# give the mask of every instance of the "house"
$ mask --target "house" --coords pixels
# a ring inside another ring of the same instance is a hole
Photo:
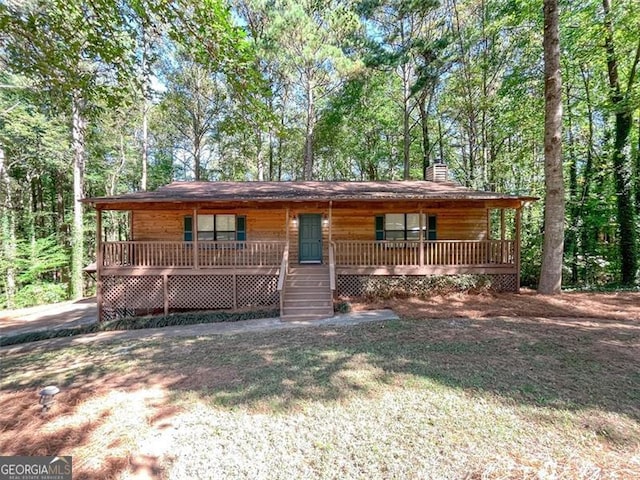
[[[97,210],[97,251],[96,272],[100,320],[129,315],[204,309],[240,308],[250,306],[279,305],[283,318],[332,315],[334,295],[355,296],[366,292],[372,283],[395,279],[409,286],[435,275],[481,274],[489,277],[495,290],[519,290],[521,208],[536,198],[470,190],[447,180],[446,166],[439,163],[428,168],[428,181],[331,182],[175,182],[157,190],[83,200]],[[110,210],[129,211],[129,241],[105,241],[102,225],[103,212]]]

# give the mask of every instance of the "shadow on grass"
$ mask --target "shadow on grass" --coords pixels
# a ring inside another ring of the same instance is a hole
[[[67,389],[89,388],[133,390],[153,386],[172,392],[194,394],[205,401],[228,408],[241,407],[263,411],[287,411],[299,408],[309,401],[339,401],[363,395],[374,396],[392,386],[419,388],[451,387],[472,393],[494,394],[509,402],[567,410],[596,409],[623,414],[635,420],[640,420],[640,323],[633,321],[548,320],[506,319],[404,320],[338,328],[321,327],[205,338],[178,338],[158,341],[133,343],[123,348],[122,343],[77,347],[56,359],[56,353],[23,355],[7,359],[3,367],[12,383],[4,383],[0,389],[9,398],[0,404],[0,412],[11,399],[12,391],[40,386],[52,379]],[[158,405],[159,410],[151,422],[162,424],[177,412],[168,405]],[[71,368],[72,363],[82,360],[84,364]],[[69,431],[69,439],[77,434]]]
[[[82,355],[64,355],[59,364],[54,361],[55,352],[47,352],[42,359],[37,354],[25,356],[22,361],[15,364],[10,360],[6,361],[8,376],[20,369],[24,375],[20,380],[4,386],[0,391],[0,452],[5,455],[40,456],[72,455],[74,479],[119,478],[125,471],[146,478],[161,478],[162,474],[159,458],[147,455],[129,455],[126,441],[108,428],[106,437],[104,430],[100,430],[106,423],[117,427],[122,417],[122,404],[111,404],[110,396],[115,391],[132,392],[160,386],[164,381],[173,382],[173,378],[163,375],[143,374],[139,372],[125,373],[119,354],[107,355],[112,363],[93,362],[73,368]],[[167,399],[161,397],[152,401],[144,399],[137,401],[144,405],[146,416],[143,421],[152,427],[165,428],[179,409],[167,403]],[[43,412],[39,403],[39,389],[50,382],[62,388],[49,412]],[[130,405],[140,410],[140,405]],[[92,408],[85,408],[89,402]]]
[[[637,323],[611,322],[566,322],[497,319],[485,320],[457,320],[390,322],[335,329],[323,328],[234,337],[175,341],[171,350],[158,350],[145,361],[148,369],[161,364],[182,377],[170,387],[179,390],[195,390],[214,403],[227,406],[265,407],[286,410],[308,400],[338,400],[361,394],[373,394],[383,385],[411,385],[418,381],[433,382],[450,387],[481,392],[490,392],[519,403],[573,410],[593,407],[623,414],[640,420],[640,357],[639,353],[640,327]]]

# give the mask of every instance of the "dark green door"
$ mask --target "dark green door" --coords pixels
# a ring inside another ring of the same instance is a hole
[[[321,224],[322,220],[320,214],[304,214],[299,216],[299,259],[300,263],[321,263],[322,259],[322,231]]]

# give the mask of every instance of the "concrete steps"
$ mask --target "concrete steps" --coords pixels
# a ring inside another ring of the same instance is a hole
[[[285,283],[282,320],[291,321],[309,321],[333,316],[333,302],[329,279],[329,270],[327,266],[321,265],[302,265],[290,268]]]

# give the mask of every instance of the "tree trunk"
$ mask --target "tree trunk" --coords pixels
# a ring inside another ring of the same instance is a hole
[[[610,93],[610,99],[615,111],[614,147],[612,153],[617,202],[619,234],[620,239],[621,279],[622,285],[634,285],[637,267],[636,230],[630,167],[624,150],[627,145],[633,122],[629,98],[630,88],[635,80],[635,74],[640,52],[640,41],[636,53],[635,61],[630,73],[629,88],[625,94],[621,90],[616,53],[615,52],[613,27],[610,16],[611,0],[603,0],[603,7],[605,15],[605,45],[607,56],[607,65]]]
[[[403,180],[410,180],[410,147],[411,143],[410,132],[410,109],[409,105],[410,97],[410,79],[407,65],[403,65],[402,68],[403,96]]]
[[[591,91],[588,74],[581,66],[581,74],[584,86],[585,98],[587,109],[588,133],[586,159],[585,165],[583,171],[583,186],[581,194],[580,203],[577,216],[582,219],[582,223],[580,237],[581,238],[580,245],[583,258],[582,279],[585,284],[588,280],[588,275],[591,270],[591,261],[590,257],[593,250],[592,222],[588,216],[583,214],[584,209],[590,195],[593,168],[594,136],[594,116],[591,97]]]
[[[149,149],[148,132],[148,105],[146,95],[143,102],[142,134],[142,163],[141,167],[142,167],[140,187],[141,191],[147,191],[147,185],[148,153]]]
[[[635,198],[636,214],[640,216],[640,118],[638,118],[638,141],[635,159],[635,172],[634,176],[635,180]]]
[[[308,78],[307,85],[307,116],[305,137],[304,154],[303,181],[313,180],[313,169],[314,163],[313,146],[313,142],[315,123],[315,117],[314,90],[312,81]]]
[[[559,21],[558,0],[544,0],[544,41],[545,107],[545,189],[544,240],[542,266],[538,288],[540,294],[556,294],[561,292],[564,233],[564,218],[565,212],[563,175],[561,149],[562,131],[562,85],[560,67]]]
[[[419,96],[419,109],[422,132],[422,138],[423,156],[422,169],[423,173],[422,178],[426,180],[427,169],[430,164],[431,143],[429,136],[428,115],[426,98],[428,93],[424,92]]]
[[[580,218],[579,211],[578,186],[578,162],[576,157],[574,136],[573,135],[573,121],[571,105],[571,90],[569,82],[566,83],[566,92],[568,127],[568,148],[569,170],[569,210],[570,214],[569,221],[569,228],[566,237],[566,246],[565,250],[571,267],[571,283],[575,285],[578,281],[578,239],[577,234],[579,227]]]
[[[142,120],[142,135],[141,176],[140,187],[141,191],[147,191],[147,179],[148,157],[149,146],[148,133],[148,115],[150,102],[148,98],[149,83],[149,73],[147,63],[147,52],[149,44],[146,25],[144,25],[142,33],[143,46],[142,51],[142,73],[143,77],[142,88],[143,99]]]
[[[265,181],[265,165],[263,147],[263,142],[262,133],[257,125],[255,128],[257,156],[257,165],[258,181]]]
[[[83,271],[84,249],[83,206],[81,202],[83,196],[85,160],[85,143],[86,121],[84,117],[84,100],[80,92],[75,91],[72,97],[72,143],[74,155],[73,172],[74,218],[72,232],[71,273],[71,299],[77,299],[83,297]]]
[[[3,254],[7,267],[5,273],[5,304],[7,309],[11,309],[15,307],[16,282],[16,270],[15,270],[17,246],[16,235],[15,211],[12,197],[10,179],[7,168],[5,164],[4,149],[0,144],[0,181],[4,187],[6,193],[3,204],[3,213],[0,220],[0,238],[3,244]]]

